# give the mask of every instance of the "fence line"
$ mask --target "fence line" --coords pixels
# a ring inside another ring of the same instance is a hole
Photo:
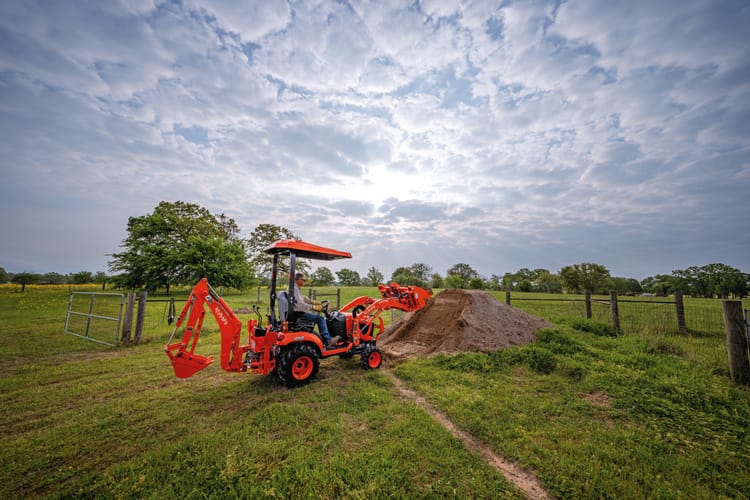
[[[686,331],[693,338],[724,336],[724,329],[721,302],[717,300],[684,297],[685,330],[679,328],[675,299],[670,298],[654,298],[617,296],[620,327],[624,333],[665,334]],[[560,295],[556,297],[550,295],[538,296],[515,292],[511,295],[500,292],[492,293],[502,301],[504,296],[514,306],[527,312],[554,322],[567,318],[587,318],[612,324],[611,297],[589,295],[588,304],[585,296]],[[144,339],[168,334],[175,315],[174,309],[180,311],[186,297],[155,296],[149,295],[143,330]],[[249,295],[238,294],[228,297],[228,301],[236,312],[247,314],[245,304],[254,302],[256,291],[252,290]],[[334,289],[315,290],[318,300],[324,293],[334,296]],[[349,300],[346,289],[338,288],[336,294],[340,293],[344,303]],[[215,329],[210,321],[204,327],[207,334]],[[268,304],[267,297],[257,303],[264,306]],[[340,309],[341,304],[337,304],[336,309]]]
[[[509,292],[505,292],[505,303],[511,305],[515,305],[525,311],[550,320],[578,317],[608,322],[617,328],[616,319],[620,330],[626,333],[648,332],[661,333],[679,332],[698,334],[722,335],[724,331],[721,303],[715,300],[694,298],[684,298],[678,293],[673,300],[657,300],[620,297],[616,295],[594,297],[587,293],[580,297],[528,297],[513,295]],[[612,315],[616,313],[617,318]]]

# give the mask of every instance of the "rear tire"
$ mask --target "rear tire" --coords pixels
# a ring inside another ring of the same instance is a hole
[[[277,366],[277,371],[279,379],[285,386],[292,388],[308,384],[316,377],[319,369],[319,360],[316,349],[308,345],[301,344],[291,346],[280,354],[279,360]]]
[[[382,363],[382,354],[380,350],[374,347],[369,347],[364,350],[361,355],[361,362],[362,366],[366,369],[376,369],[380,367]]]

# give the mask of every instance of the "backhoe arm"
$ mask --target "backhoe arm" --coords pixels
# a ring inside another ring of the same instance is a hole
[[[200,336],[205,313],[206,304],[214,316],[221,331],[221,368],[227,371],[245,371],[246,367],[242,364],[241,356],[250,346],[240,346],[241,322],[232,310],[208,283],[207,279],[203,277],[193,289],[178,319],[168,342],[164,349],[172,364],[176,376],[180,378],[188,378],[212,363],[214,358],[193,353]],[[175,334],[187,320],[181,342],[172,342]]]

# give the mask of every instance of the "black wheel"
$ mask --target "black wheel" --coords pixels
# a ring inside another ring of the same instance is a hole
[[[382,354],[380,350],[374,347],[368,347],[362,352],[361,357],[361,362],[362,366],[366,369],[376,369],[380,367],[382,362]]]
[[[280,380],[286,387],[296,387],[307,384],[317,375],[319,368],[319,360],[317,352],[314,348],[308,345],[298,344],[290,347],[281,353],[277,365],[277,373]]]

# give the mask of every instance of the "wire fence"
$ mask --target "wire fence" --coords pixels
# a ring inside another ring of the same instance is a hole
[[[687,358],[707,363],[718,370],[725,371],[727,358],[727,337],[722,300],[684,297],[681,306],[674,297],[639,297],[617,296],[617,320],[620,331],[626,335],[637,335],[648,341],[654,349],[680,354]],[[491,291],[500,302],[510,301],[512,306],[555,323],[565,320],[587,318],[612,325],[614,321],[611,296],[590,296],[588,302],[584,295],[542,294],[515,292],[508,298],[505,292]],[[95,296],[93,307],[90,294],[72,294],[68,302],[68,309],[73,312],[66,316],[66,331],[103,343],[115,343],[115,331],[123,300],[118,294],[103,294]],[[151,294],[143,304],[142,336],[136,343],[153,343],[160,346],[169,338],[175,325],[175,321],[185,305],[190,290],[181,290],[173,296]],[[246,291],[228,291],[223,297],[244,324],[250,319],[257,319],[252,306],[257,306],[262,314],[261,323],[265,324],[270,305],[266,289]],[[332,287],[317,293],[340,293],[343,304],[360,295],[374,296],[375,289],[371,287],[345,287],[339,292]],[[202,336],[219,335],[219,329],[215,321],[208,319],[203,325]],[[382,314],[386,327],[403,315],[399,310]],[[742,302],[743,311],[750,309],[750,299]],[[748,322],[745,317],[742,329],[747,330]],[[750,335],[745,335],[750,343]]]
[[[684,333],[696,335],[724,336],[724,325],[721,299],[683,298],[680,303],[679,298],[617,297],[617,306],[619,317],[619,328],[624,333]],[[561,295],[556,297],[548,295],[515,293],[511,295],[495,293],[499,300],[510,301],[513,306],[532,314],[552,321],[575,318],[589,318],[593,320],[613,323],[611,296],[591,296],[588,307],[585,295],[569,296]],[[680,325],[680,306],[683,312],[684,328]],[[750,301],[745,301],[742,305],[746,308],[750,307]],[[587,306],[591,312],[587,317]]]
[[[658,348],[670,351],[687,353],[715,366],[725,366],[727,357],[726,333],[721,299],[658,297],[616,297],[619,329],[624,335],[638,335],[646,339]],[[512,306],[555,323],[566,320],[586,318],[610,324],[614,322],[611,298],[607,296],[591,296],[587,307],[585,296],[555,296],[514,292],[510,297],[504,292],[494,292],[498,300],[510,301]],[[745,300],[742,305],[744,309],[750,308],[750,301]]]
[[[678,306],[673,298],[631,297],[618,297],[619,327],[624,334],[642,334],[650,337],[678,333],[685,337],[700,338],[707,337],[716,339],[724,336],[724,325],[721,299],[683,298],[685,328],[681,330],[678,319]],[[510,298],[512,306],[555,323],[565,319],[586,318],[589,313],[590,319],[611,324],[613,320],[610,296],[591,295],[588,307],[584,295],[563,295],[514,292]],[[143,327],[143,341],[165,341],[170,335],[174,322],[184,306],[188,295],[152,295],[148,297]],[[224,298],[243,323],[250,319],[257,319],[252,306],[259,306],[263,315],[262,324],[269,309],[269,301],[267,295],[254,291],[247,293],[226,294]],[[341,302],[348,302],[355,295],[361,294],[362,290],[353,291],[343,287]],[[219,331],[214,321],[204,322],[203,329],[206,336]],[[401,316],[400,312],[382,314],[386,325],[395,321]],[[506,292],[491,292],[499,301],[507,301]],[[750,301],[744,301],[744,309],[750,308]],[[335,289],[322,291],[336,293]]]

